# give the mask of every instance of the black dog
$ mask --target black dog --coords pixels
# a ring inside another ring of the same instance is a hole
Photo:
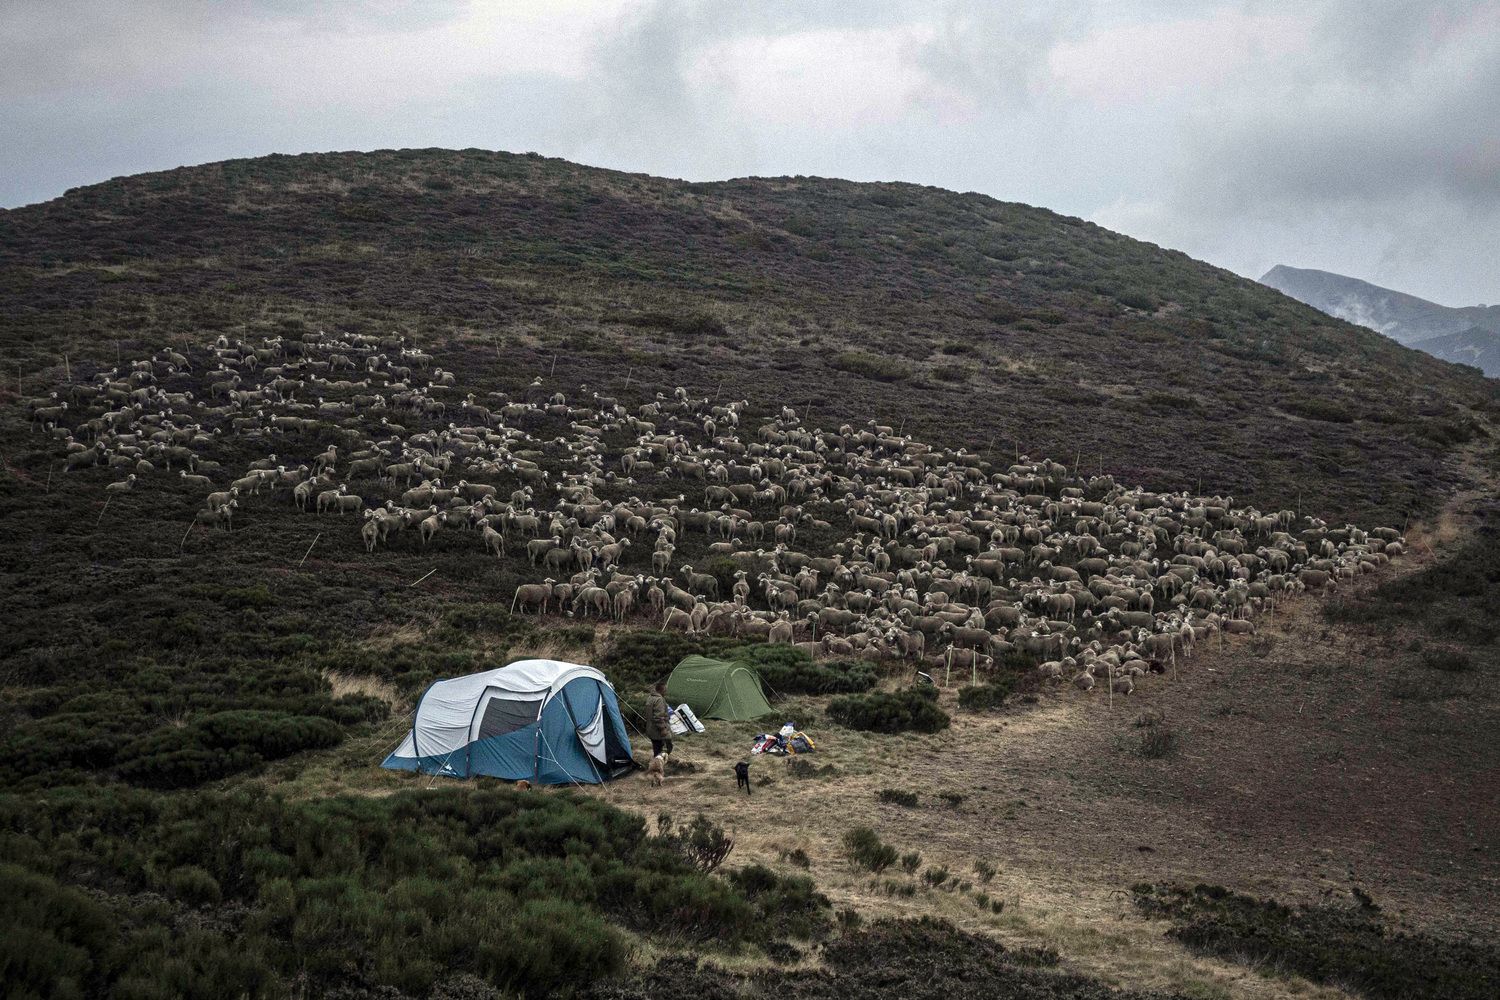
[[[734,769],[736,775],[737,789],[742,788],[747,795],[751,795],[751,787],[749,777],[750,763],[742,761],[735,764]]]

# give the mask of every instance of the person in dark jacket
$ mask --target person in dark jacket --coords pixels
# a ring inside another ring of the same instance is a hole
[[[653,757],[664,753],[671,754],[673,750],[672,732],[670,726],[670,710],[665,695],[665,682],[659,682],[654,688],[646,703],[646,724],[645,735],[651,740]]]

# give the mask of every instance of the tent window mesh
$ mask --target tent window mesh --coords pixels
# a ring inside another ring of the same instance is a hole
[[[537,720],[542,704],[542,700],[512,700],[494,696],[487,704],[481,721],[477,738],[484,739],[506,734],[532,724]]]

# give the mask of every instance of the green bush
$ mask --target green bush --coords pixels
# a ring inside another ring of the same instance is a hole
[[[886,788],[879,791],[876,796],[878,801],[882,803],[896,805],[908,808],[916,808],[919,803],[919,798],[916,792]]]
[[[729,875],[730,881],[757,910],[757,923],[768,929],[773,928],[781,934],[803,940],[813,940],[826,935],[830,928],[828,912],[832,908],[829,899],[816,890],[810,878],[799,875],[779,876],[763,865],[754,864]]]
[[[321,717],[288,715],[284,713],[243,710],[217,713],[183,727],[157,730],[121,749],[119,775],[131,783],[160,788],[178,788],[194,785],[253,767],[264,761],[278,759],[305,750],[333,747],[343,740],[343,731],[336,723]]]
[[[61,885],[53,879],[12,864],[0,863],[0,930],[0,969],[4,969],[5,989],[8,995],[65,998],[98,995],[98,986],[114,977],[129,958],[119,952],[116,928],[117,918],[108,907],[75,888]]]
[[[217,880],[203,868],[189,865],[172,869],[167,878],[167,889],[171,896],[192,905],[202,905],[217,904],[223,896]]]
[[[663,832],[663,839],[669,843],[697,868],[704,873],[712,872],[722,864],[734,847],[734,838],[725,833],[723,829],[700,812],[691,822],[679,830],[672,830],[669,824]]]
[[[617,322],[636,327],[664,329],[685,337],[722,337],[728,332],[723,321],[709,313],[700,311],[687,311],[678,313],[654,310],[617,318]]]
[[[642,820],[586,797],[563,792],[539,797],[500,787],[399,793],[379,799],[286,800],[249,787],[230,793],[162,793],[118,787],[59,789],[45,796],[0,795],[0,882],[0,956],[8,980],[39,996],[283,996],[295,980],[313,996],[339,986],[427,995],[442,978],[463,972],[525,996],[547,996],[622,972],[627,948],[616,924],[649,934],[725,945],[823,936],[830,925],[828,903],[804,876],[781,877],[754,866],[726,879],[704,873],[677,843],[646,835]],[[696,819],[680,836],[685,844],[723,844],[722,831]]]
[[[896,850],[883,842],[873,830],[868,827],[855,827],[844,833],[843,842],[846,855],[856,866],[875,873],[882,872],[896,862],[898,858]]]
[[[1002,707],[1006,699],[1015,690],[1015,677],[1008,674],[999,674],[992,680],[978,686],[966,686],[959,689],[958,696],[959,707],[971,711],[987,711]]]
[[[835,698],[829,704],[827,711],[832,720],[848,728],[893,734],[908,731],[935,733],[950,725],[950,717],[935,704],[936,690],[929,687],[905,689],[894,693],[879,692]]]

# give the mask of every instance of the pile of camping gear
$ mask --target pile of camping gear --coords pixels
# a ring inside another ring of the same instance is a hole
[[[755,755],[787,756],[810,753],[816,750],[816,745],[810,737],[798,730],[792,722],[787,722],[776,734],[761,734],[755,737],[750,752]]]

